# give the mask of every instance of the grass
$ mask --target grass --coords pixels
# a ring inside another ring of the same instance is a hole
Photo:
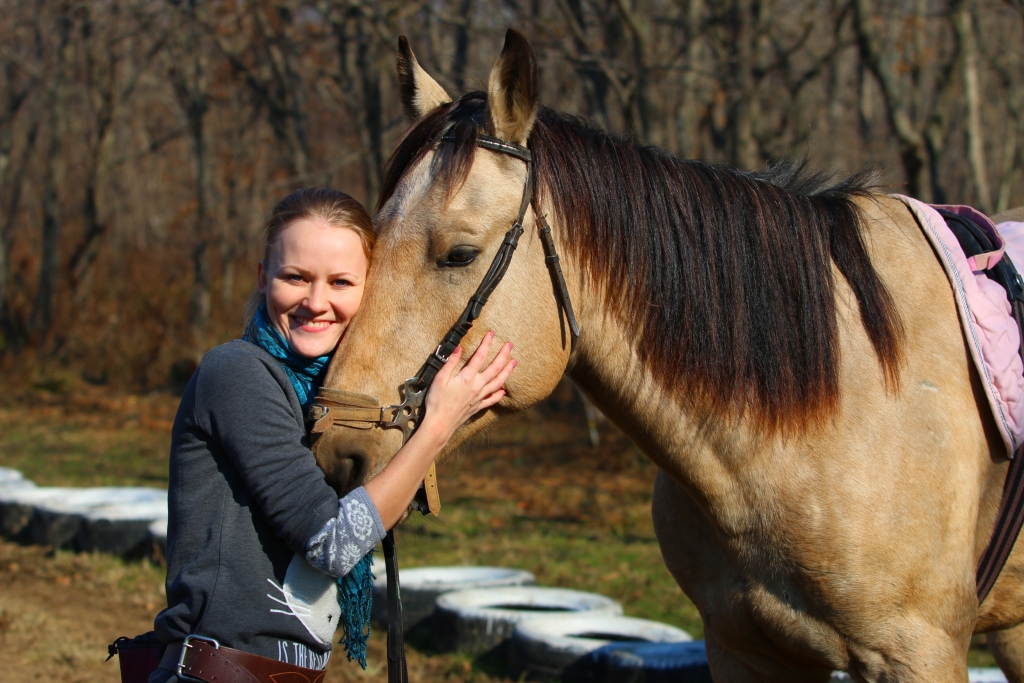
[[[26,392],[15,397],[6,405],[0,404],[0,465],[20,470],[27,477],[42,485],[78,486],[131,485],[166,487],[168,478],[167,461],[170,444],[170,432],[176,401],[173,397],[162,394],[141,397],[129,395],[109,399],[95,389],[84,387],[72,393]]]
[[[535,573],[539,584],[593,591],[620,600],[627,615],[653,619],[681,627],[698,639],[704,634],[700,616],[663,566],[650,517],[650,495],[656,469],[626,437],[605,421],[600,424],[602,444],[592,448],[582,410],[571,390],[565,386],[544,407],[517,415],[440,466],[440,488],[443,506],[440,518],[413,516],[399,531],[399,551],[402,567],[467,564],[515,567]],[[65,679],[72,670],[82,682],[114,680],[111,667],[93,667],[92,651],[132,628],[142,632],[163,603],[163,572],[159,566],[96,555],[76,555],[2,543],[0,547],[0,581],[6,586],[16,579],[27,587],[18,595],[6,590],[0,597],[0,657],[43,658],[52,678]],[[114,485],[166,486],[170,431],[177,400],[166,394],[109,397],[99,388],[84,386],[69,392],[31,391],[0,403],[0,465],[19,469],[39,484],[73,486]],[[412,637],[409,663],[411,679],[485,683],[502,678],[500,662],[434,652],[426,640]],[[386,679],[383,628],[371,637],[369,670],[346,663],[340,651],[333,660],[325,683]],[[970,666],[994,666],[983,639],[975,639],[968,660]],[[125,632],[110,625],[109,614],[97,614],[96,604],[119,605]],[[36,603],[29,600],[37,584],[62,597],[54,603],[44,590]]]

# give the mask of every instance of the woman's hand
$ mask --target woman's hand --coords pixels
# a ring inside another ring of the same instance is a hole
[[[508,360],[513,344],[505,343],[492,361],[484,366],[494,338],[494,331],[489,331],[465,367],[455,372],[463,353],[461,345],[454,350],[446,364],[438,373],[428,389],[425,404],[425,414],[420,429],[430,432],[445,444],[460,426],[476,413],[497,403],[507,393],[502,387],[517,364],[517,360]]]
[[[426,397],[426,411],[422,422],[409,440],[379,474],[365,484],[365,488],[377,508],[386,529],[390,529],[402,518],[431,464],[459,427],[475,413],[498,402],[506,393],[502,387],[517,364],[516,360],[509,360],[512,343],[505,343],[491,363],[483,367],[495,334],[489,332],[468,363],[459,372],[455,371],[461,357],[461,347],[457,347],[431,384]]]

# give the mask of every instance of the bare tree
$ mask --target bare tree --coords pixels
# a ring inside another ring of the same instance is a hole
[[[67,169],[64,141],[68,128],[70,100],[69,95],[73,64],[73,48],[71,44],[73,25],[72,7],[69,2],[61,2],[55,8],[53,16],[53,29],[58,36],[51,70],[48,75],[49,84],[44,97],[44,111],[50,112],[48,149],[42,191],[41,255],[35,301],[28,327],[29,333],[37,337],[43,337],[52,325],[53,305],[60,273],[60,259],[62,212],[61,192]]]
[[[79,305],[89,295],[93,269],[101,239],[110,225],[104,216],[104,194],[110,183],[109,175],[113,167],[115,138],[113,124],[121,109],[127,105],[143,73],[162,50],[171,28],[159,25],[158,16],[149,3],[122,2],[116,1],[101,8],[88,2],[77,8],[82,37],[82,51],[84,55],[84,82],[93,117],[93,130],[86,164],[82,213],[84,228],[82,239],[72,250],[68,266],[74,301]]]
[[[206,130],[206,119],[209,108],[208,84],[209,68],[203,33],[197,13],[197,0],[188,0],[179,8],[176,27],[179,39],[171,48],[171,61],[168,72],[177,102],[186,121],[192,155],[195,207],[191,254],[193,277],[190,299],[189,318],[192,346],[191,355],[197,363],[206,349],[207,330],[211,306],[210,239],[211,233],[209,204],[213,198],[212,180]]]
[[[305,177],[309,170],[310,148],[307,130],[307,85],[299,64],[299,46],[292,34],[295,29],[293,23],[295,10],[300,9],[285,3],[272,3],[264,0],[239,6],[236,14],[219,17],[206,23],[208,34],[248,88],[258,105],[262,107],[277,139],[286,146],[294,176]]]
[[[40,123],[38,113],[30,111],[27,126],[20,137],[23,141],[20,150],[16,150],[16,128],[19,122],[19,116],[27,107],[33,93],[38,91],[41,74],[38,64],[33,64],[29,55],[21,53],[20,47],[9,43],[0,54],[0,71],[3,75],[3,107],[0,111],[0,336],[0,349],[10,348],[18,350],[24,342],[25,327],[13,316],[9,307],[10,261],[14,222],[20,202],[26,165],[33,151]],[[8,25],[8,35],[13,35],[24,26]],[[23,19],[19,15],[7,19],[20,24]]]
[[[886,45],[882,30],[888,26],[872,0],[853,0],[854,26],[861,58],[880,86],[890,125],[900,144],[900,156],[910,194],[925,201],[941,200],[943,196],[935,173],[936,155],[942,146],[941,95],[948,92],[954,71],[955,55],[943,57],[931,51],[926,59],[921,48],[926,29],[924,16],[919,12],[913,24],[916,41],[904,41],[902,50],[893,41]],[[903,16],[893,16],[888,24],[889,32],[899,35],[907,23]],[[959,1],[950,9],[955,14],[959,9]]]

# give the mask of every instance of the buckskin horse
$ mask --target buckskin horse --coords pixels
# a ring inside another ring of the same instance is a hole
[[[975,566],[991,534],[1009,461],[965,347],[949,281],[904,203],[875,192],[863,173],[839,182],[789,165],[754,174],[675,157],[538,105],[537,66],[526,38],[510,30],[485,92],[471,92],[454,101],[419,65],[404,38],[399,41],[399,82],[404,109],[415,121],[388,163],[376,222],[378,237],[362,309],[338,349],[324,383],[343,409],[332,420],[322,404],[315,454],[333,487],[348,491],[381,470],[414,425],[425,380],[458,341],[473,349],[488,329],[513,342],[520,365],[507,384],[508,396],[459,430],[448,451],[505,415],[541,401],[566,372],[659,467],[651,511],[666,566],[702,614],[709,660],[715,681],[827,681],[833,669],[848,670],[856,681],[967,681],[967,651],[973,633],[987,633],[994,655],[1012,682],[1024,680],[1024,553],[1015,549],[990,594],[979,606],[975,593]]]

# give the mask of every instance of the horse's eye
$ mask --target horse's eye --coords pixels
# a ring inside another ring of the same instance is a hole
[[[472,263],[480,252],[475,248],[464,246],[460,246],[451,250],[445,258],[444,267],[461,267],[466,266]]]

